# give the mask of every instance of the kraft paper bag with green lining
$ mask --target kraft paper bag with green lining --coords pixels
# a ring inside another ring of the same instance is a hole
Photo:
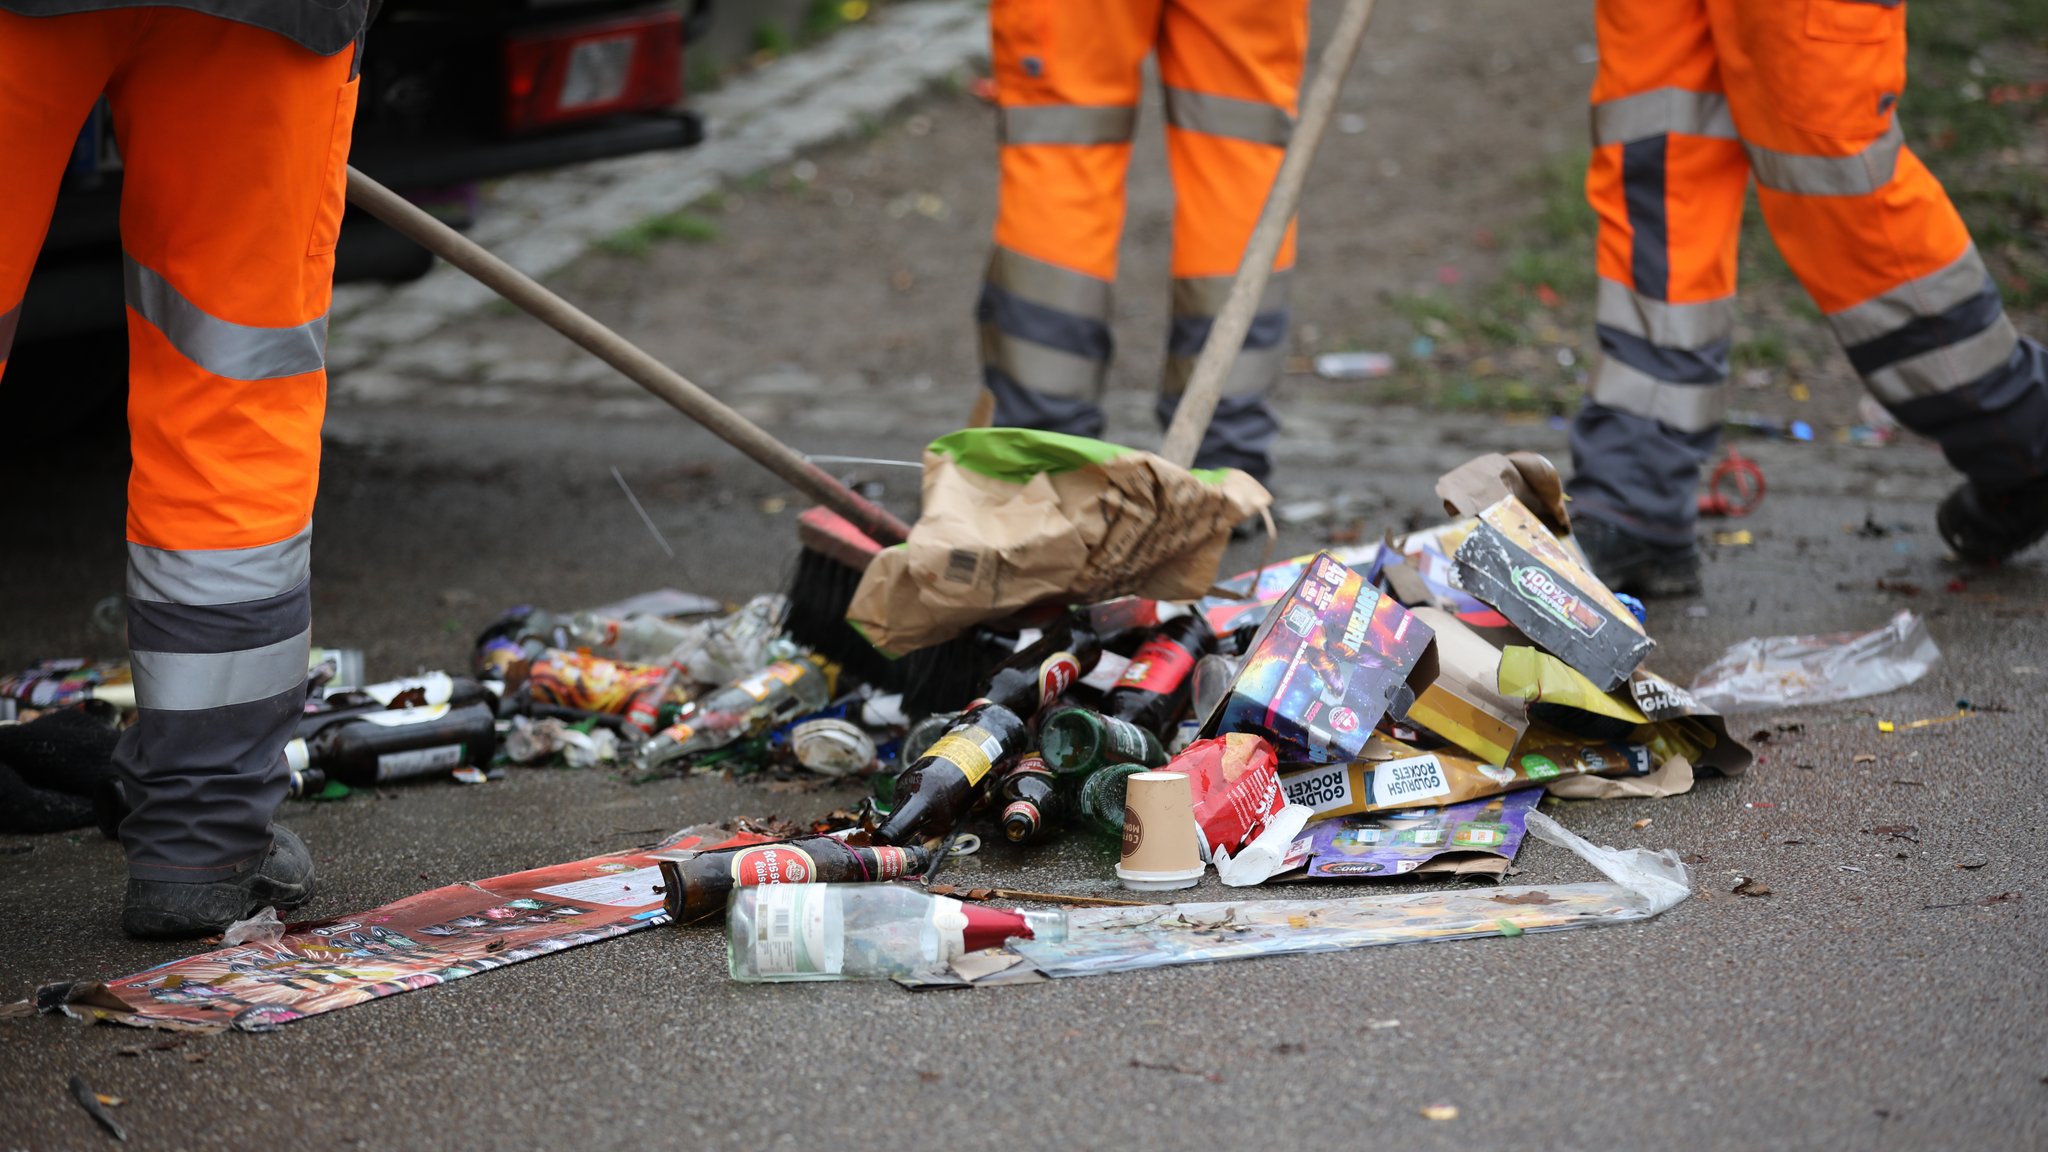
[[[960,431],[930,443],[924,457],[923,510],[906,543],[885,550],[867,567],[847,617],[878,650],[899,655],[949,640],[975,625],[1041,603],[1082,604],[1128,595],[1165,600],[1192,600],[1211,590],[1233,525],[1265,511],[1272,497],[1259,482],[1239,470],[1184,470],[1154,454],[1075,436],[1008,427]]]

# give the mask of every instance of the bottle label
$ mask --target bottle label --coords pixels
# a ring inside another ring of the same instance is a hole
[[[1124,762],[1154,764],[1159,762],[1156,739],[1135,725],[1117,718],[1104,716],[1109,756],[1105,759],[1107,763]]]
[[[825,890],[808,886],[773,886],[760,889],[755,898],[753,956],[757,972],[764,976],[836,974],[836,968],[828,971],[825,920]]]
[[[880,846],[870,849],[876,856],[875,874],[870,878],[877,881],[886,881],[900,878],[906,875],[909,864],[909,853],[904,849],[899,847]]]
[[[1136,652],[1117,683],[1117,688],[1131,688],[1159,695],[1170,695],[1185,683],[1196,662],[1196,657],[1189,651],[1165,637],[1153,637],[1145,642]]]
[[[1370,777],[1373,804],[1378,807],[1405,805],[1449,795],[1451,788],[1441,763],[1433,754],[1389,761],[1375,766]]]
[[[377,759],[376,778],[380,782],[423,775],[439,770],[451,769],[460,765],[464,758],[464,745],[458,743],[429,748],[382,754]]]
[[[1041,704],[1055,700],[1078,680],[1080,673],[1080,662],[1073,653],[1062,651],[1049,656],[1042,662],[1039,672],[1040,693],[1039,700]]]
[[[787,844],[772,844],[745,849],[734,857],[731,867],[731,875],[736,885],[743,887],[789,884],[808,884],[816,879],[815,860],[803,850]]]
[[[364,722],[386,727],[399,727],[428,722],[440,718],[449,712],[451,706],[445,702],[431,705],[387,711],[367,713],[358,718]]]
[[[970,786],[978,785],[989,772],[995,759],[1001,755],[1002,749],[1001,741],[977,725],[951,731],[931,746],[924,757],[942,759],[955,766],[966,778]]]
[[[805,674],[805,665],[790,661],[778,661],[736,684],[734,688],[757,702],[764,701],[774,692],[776,685],[792,685]]]

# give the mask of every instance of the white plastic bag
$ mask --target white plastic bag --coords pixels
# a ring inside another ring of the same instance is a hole
[[[1883,627],[1869,632],[1753,638],[1737,643],[1693,680],[1690,691],[1707,707],[1722,714],[1853,699],[1892,691],[1922,678],[1940,654],[1919,617],[1903,610]]]

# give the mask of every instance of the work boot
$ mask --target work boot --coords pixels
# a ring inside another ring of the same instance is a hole
[[[1603,520],[1583,516],[1574,521],[1572,533],[1596,575],[1611,591],[1627,593],[1647,599],[1687,597],[1701,593],[1700,552],[1691,540],[1681,546],[1648,540]]]
[[[1974,482],[1967,482],[1954,490],[1939,506],[1936,523],[1942,537],[1961,559],[1978,564],[1995,564],[2023,551],[2048,535],[2048,476],[2000,492],[1986,493]]]
[[[314,894],[314,864],[304,843],[287,828],[272,826],[273,843],[262,864],[239,876],[221,881],[190,883],[130,878],[123,917],[123,930],[131,937],[146,939],[183,939],[215,934],[269,905],[286,912],[304,903]]]

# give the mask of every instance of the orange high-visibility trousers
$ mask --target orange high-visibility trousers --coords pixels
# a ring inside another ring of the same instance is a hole
[[[1692,539],[1699,465],[1715,451],[1724,411],[1741,216],[1752,177],[1770,233],[1871,392],[1906,426],[1937,440],[1955,466],[1990,491],[2048,473],[2048,355],[2017,335],[1967,230],[1939,183],[1903,142],[1895,114],[1905,86],[1905,10],[1902,0],[1597,0],[1600,69],[1591,94],[1594,150],[1586,190],[1598,217],[1598,364],[1573,431],[1575,508],[1652,539],[1679,544]]]
[[[309,550],[325,395],[326,321],[356,91],[356,48],[324,58],[272,32],[167,6],[33,18],[0,12],[0,318],[17,315],[72,146],[97,98],[107,95],[124,168],[121,216],[130,351],[129,636],[140,717],[119,746],[136,807],[121,831],[134,877],[159,880],[214,881],[259,864],[288,778],[282,752],[303,707],[310,629]],[[4,369],[12,320],[0,320],[0,371]]]
[[[1104,424],[1098,402],[1111,356],[1110,300],[1125,212],[1125,182],[1146,57],[1156,51],[1166,104],[1168,157],[1174,186],[1172,323],[1159,407],[1161,422],[1169,420],[1238,266],[1291,134],[1307,46],[1307,0],[1127,0],[1099,5],[1063,0],[994,0],[991,6],[994,74],[1001,138],[1000,201],[992,256],[978,307],[985,385],[997,396],[996,423],[1096,436]],[[1295,235],[1290,232],[1198,459],[1203,466],[1234,466],[1264,476],[1276,426],[1265,399],[1282,368]]]

